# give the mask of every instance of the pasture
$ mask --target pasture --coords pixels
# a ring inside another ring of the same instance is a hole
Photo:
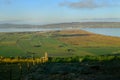
[[[100,55],[115,54],[119,54],[120,52],[120,38],[116,37],[114,37],[99,35],[95,34],[81,30],[65,30],[61,31],[57,31],[39,32],[29,32],[5,33],[0,33],[0,56],[7,57],[14,57],[18,56],[25,57],[29,57],[33,56],[35,57],[39,57],[43,56],[46,51],[50,57],[62,57],[79,56],[83,56],[90,55],[95,56]]]

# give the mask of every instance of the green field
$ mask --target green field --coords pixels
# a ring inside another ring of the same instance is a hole
[[[74,30],[67,31],[59,31],[41,32],[31,32],[7,33],[0,33],[0,56],[9,57],[14,57],[18,56],[27,57],[36,56],[34,57],[39,57],[43,56],[45,52],[47,52],[49,56],[69,57],[70,56],[83,56],[90,55],[94,56],[98,55],[115,54],[119,54],[120,52],[120,42],[119,44],[120,38],[115,37],[111,37],[99,35],[93,34],[85,31],[79,30],[80,31]]]

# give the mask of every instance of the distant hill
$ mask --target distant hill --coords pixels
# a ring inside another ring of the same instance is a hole
[[[0,28],[26,28],[31,27],[29,28],[35,27],[38,25],[34,25],[22,24],[0,24]]]
[[[74,22],[70,23],[61,23],[55,24],[41,25],[35,25],[21,24],[0,24],[0,28],[29,28],[27,27],[31,28],[35,28],[33,27],[38,28],[120,28],[120,22]]]
[[[54,24],[46,25],[42,27],[46,27],[57,28],[55,27],[59,28],[61,27],[64,28],[69,28],[67,27],[76,28],[120,28],[120,22],[74,22],[70,23],[66,23]]]

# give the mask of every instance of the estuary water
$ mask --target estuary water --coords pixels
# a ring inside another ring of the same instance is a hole
[[[78,28],[76,29],[80,29],[84,30],[98,34],[101,34],[109,36],[113,36],[120,37],[120,28]],[[40,31],[51,31],[60,30],[71,29],[73,28],[0,28],[0,32],[27,32]]]
[[[84,30],[98,34],[100,34],[110,36],[120,37],[120,28],[82,28],[82,30]]]

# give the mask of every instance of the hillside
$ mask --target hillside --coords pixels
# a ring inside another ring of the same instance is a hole
[[[92,33],[82,30],[59,30],[55,31],[49,31],[43,32],[45,31],[37,32],[23,32],[5,33],[0,33],[0,80],[52,80],[80,80],[78,79],[85,80],[119,80],[119,76],[120,72],[119,68],[120,66],[120,38],[118,37],[113,37],[100,35]],[[44,56],[46,51],[48,53],[48,57],[46,57],[46,60],[43,56]],[[48,62],[44,63],[44,59]]]
[[[70,56],[77,56],[94,55],[98,55],[115,54],[119,54],[120,52],[120,38],[116,37],[112,37],[100,35],[94,34],[86,31],[80,30],[61,30],[63,31],[58,31],[40,32],[26,32],[8,33],[0,33],[0,56],[10,57],[11,56],[16,57],[14,56],[30,57],[32,56],[39,57],[44,55],[44,52],[48,52],[48,55],[51,56],[67,57]]]

